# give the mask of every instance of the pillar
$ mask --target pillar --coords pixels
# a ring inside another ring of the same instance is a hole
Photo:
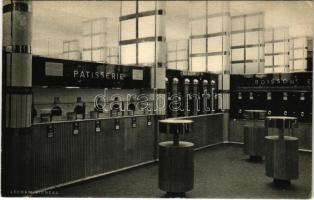
[[[3,142],[2,145],[2,195],[13,195],[15,189],[16,195],[23,195],[22,193],[29,189],[31,176],[30,165],[31,167],[30,150],[31,118],[32,98],[32,66],[31,43],[32,34],[31,33],[31,23],[32,19],[31,10],[31,1],[8,0],[4,0],[3,5],[3,102],[2,106],[3,110],[2,137]]]

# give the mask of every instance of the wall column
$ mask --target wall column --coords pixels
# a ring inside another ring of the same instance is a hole
[[[12,196],[23,195],[30,187],[29,181],[31,178],[31,172],[30,168],[31,164],[30,151],[31,122],[32,100],[32,76],[31,33],[31,23],[32,19],[31,10],[31,1],[8,0],[4,0],[3,5],[3,79],[2,130],[2,165],[2,195],[8,195]]]

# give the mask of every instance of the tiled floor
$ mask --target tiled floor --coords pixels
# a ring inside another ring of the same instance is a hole
[[[299,166],[299,179],[293,180],[290,188],[281,188],[275,187],[272,183],[272,179],[265,176],[264,163],[256,163],[248,162],[247,158],[242,151],[242,146],[238,145],[221,145],[196,152],[195,153],[195,176],[194,189],[186,194],[186,198],[309,198],[311,195],[311,169],[312,153],[300,153]],[[150,164],[152,165],[142,167],[119,173],[106,176],[54,190],[59,197],[156,197],[154,198],[163,197],[166,193],[158,189],[158,164]]]

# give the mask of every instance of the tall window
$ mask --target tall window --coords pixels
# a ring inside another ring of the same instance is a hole
[[[265,30],[265,67],[264,72],[266,73],[281,72],[288,72],[289,70],[289,30],[286,26],[282,28],[273,28]]]
[[[229,40],[230,24],[229,2],[213,2],[203,1],[201,2],[191,2],[191,11],[190,26],[191,30],[190,43],[190,70],[197,72],[215,72],[217,73],[226,71],[229,72],[229,64],[230,44]]]
[[[167,68],[170,69],[188,70],[189,59],[188,55],[189,51],[189,41],[187,40],[177,40],[175,41],[171,41],[167,42]]]
[[[264,37],[263,33],[264,29],[264,13],[254,13],[245,15],[233,16],[231,18],[231,74],[241,74],[260,73],[264,73]]]

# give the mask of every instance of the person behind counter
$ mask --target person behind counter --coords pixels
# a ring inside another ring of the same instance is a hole
[[[85,102],[83,102],[81,97],[77,97],[77,101],[76,101],[74,109],[74,113],[76,113],[77,119],[85,119]]]

